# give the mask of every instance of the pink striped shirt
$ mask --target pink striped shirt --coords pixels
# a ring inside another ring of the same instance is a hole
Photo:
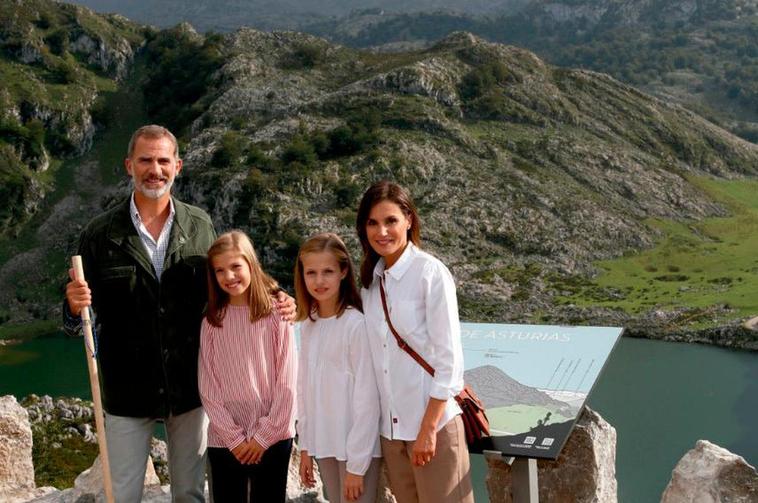
[[[204,318],[201,331],[199,386],[202,403],[210,421],[208,432],[208,446],[232,449],[240,444],[253,438],[266,449],[277,442],[294,436],[296,373],[296,359],[293,327],[289,323],[281,321],[275,312],[253,323],[249,319],[249,307],[228,305],[222,327],[213,327]]]

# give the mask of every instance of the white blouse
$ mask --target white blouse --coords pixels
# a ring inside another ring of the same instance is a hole
[[[398,261],[386,271],[384,260],[380,259],[374,270],[374,278],[369,288],[361,290],[371,351],[381,402],[381,435],[389,439],[415,440],[430,397],[447,401],[444,413],[437,426],[437,431],[461,411],[454,398],[463,388],[463,355],[455,285],[451,274],[443,263],[409,243]],[[382,276],[392,324],[403,339],[435,369],[435,376],[431,377],[411,356],[399,347],[386,322],[381,300],[379,284]]]
[[[340,317],[318,318],[300,322],[300,357],[297,388],[298,404],[298,419],[297,426],[300,448],[315,458],[333,457],[346,462],[348,472],[358,475],[364,475],[373,457],[380,457],[379,431],[379,398],[368,343],[363,314],[352,308],[347,308]]]

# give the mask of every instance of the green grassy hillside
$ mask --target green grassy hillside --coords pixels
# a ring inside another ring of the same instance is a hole
[[[758,281],[758,200],[755,196],[758,191],[758,180],[718,180],[698,178],[691,180],[706,193],[729,208],[731,215],[727,217],[709,218],[699,221],[676,221],[661,219],[648,220],[648,224],[660,233],[655,247],[636,254],[596,263],[601,273],[591,280],[582,280],[573,285],[560,285],[562,301],[584,306],[600,305],[624,310],[629,313],[642,313],[651,309],[668,310],[683,309],[679,315],[667,321],[668,328],[717,326],[737,317],[751,317],[758,313],[758,299],[755,294]]]
[[[143,29],[117,16],[99,16],[84,8],[45,0],[32,0],[21,2],[0,2],[0,79],[3,83],[0,93],[0,236],[17,234],[20,225],[39,210],[43,199],[54,186],[55,173],[62,159],[82,155],[91,145],[96,123],[102,125],[102,101],[97,97],[116,89],[118,79],[126,74],[133,56],[133,50],[143,39]]]

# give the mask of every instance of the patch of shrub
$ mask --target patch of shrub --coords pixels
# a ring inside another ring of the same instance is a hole
[[[53,54],[60,56],[64,55],[69,49],[69,38],[68,31],[64,28],[60,28],[47,35],[44,39],[45,43]]]
[[[107,107],[107,101],[101,93],[95,101],[93,105],[90,109],[90,113],[94,122],[99,125],[104,127],[110,125],[111,111]]]
[[[24,159],[36,159],[42,156],[46,137],[44,123],[34,118],[23,125],[10,121],[4,121],[0,122],[0,135],[4,141],[12,145],[19,150],[20,150]]]
[[[253,168],[262,171],[271,171],[276,161],[264,153],[260,148],[255,145],[253,145],[247,149],[247,156],[245,160],[245,164]]]
[[[300,69],[311,69],[325,59],[325,49],[316,42],[300,42],[293,47],[292,51],[284,55],[280,61],[280,67],[293,70]]]
[[[318,157],[315,150],[314,145],[310,142],[308,138],[302,135],[296,135],[284,150],[281,157],[283,163],[287,165],[295,163],[299,163],[305,165],[309,165],[316,161]]]
[[[39,18],[33,23],[42,30],[46,30],[50,28],[52,24],[52,20],[51,15],[47,12],[43,11],[39,13]]]
[[[510,77],[510,73],[507,68],[502,62],[496,61],[492,61],[480,66],[476,67],[464,76],[458,88],[461,99],[465,102],[469,100],[483,96],[488,93],[498,85],[506,84]]]
[[[334,191],[335,197],[335,205],[339,208],[352,208],[356,206],[357,199],[362,193],[362,187],[356,184],[343,181],[339,185]]]
[[[51,83],[64,84],[76,83],[78,73],[75,65],[65,60],[58,60],[50,69],[49,74],[49,80]]]
[[[211,165],[218,168],[230,166],[237,162],[243,154],[244,146],[244,137],[235,131],[228,131],[222,136],[219,147],[215,151],[211,160]]]
[[[669,274],[665,275],[660,275],[653,278],[658,281],[669,282],[683,282],[688,280],[689,276],[681,274]]]
[[[719,278],[714,278],[707,281],[710,283],[720,285],[729,285],[733,283],[733,278],[729,277],[717,277]]]
[[[180,134],[182,130],[207,109],[208,102],[201,99],[208,94],[213,85],[213,76],[223,63],[222,45],[223,39],[221,35],[210,33],[201,39],[197,39],[192,35],[179,29],[172,29],[154,33],[150,32],[146,49],[148,74],[143,89],[149,115],[155,122],[164,124],[176,134]]]

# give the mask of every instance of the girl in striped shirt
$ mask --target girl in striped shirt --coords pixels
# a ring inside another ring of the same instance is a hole
[[[277,283],[262,270],[252,244],[247,236],[238,230],[222,234],[208,250],[209,299],[206,317],[202,322],[199,377],[199,389],[203,405],[210,422],[208,430],[208,454],[212,475],[212,491],[215,502],[285,502],[287,474],[294,433],[294,410],[296,379],[296,360],[293,327],[277,315],[271,293],[277,289]]]
[[[380,451],[379,442],[379,398],[362,311],[361,297],[356,288],[353,267],[344,244],[335,234],[323,233],[308,239],[301,247],[295,269],[295,286],[297,302],[297,320],[301,322],[301,344],[298,383],[298,440],[301,448],[300,477],[305,486],[314,486],[313,461],[315,457],[330,502],[356,501],[373,502],[376,498]]]

